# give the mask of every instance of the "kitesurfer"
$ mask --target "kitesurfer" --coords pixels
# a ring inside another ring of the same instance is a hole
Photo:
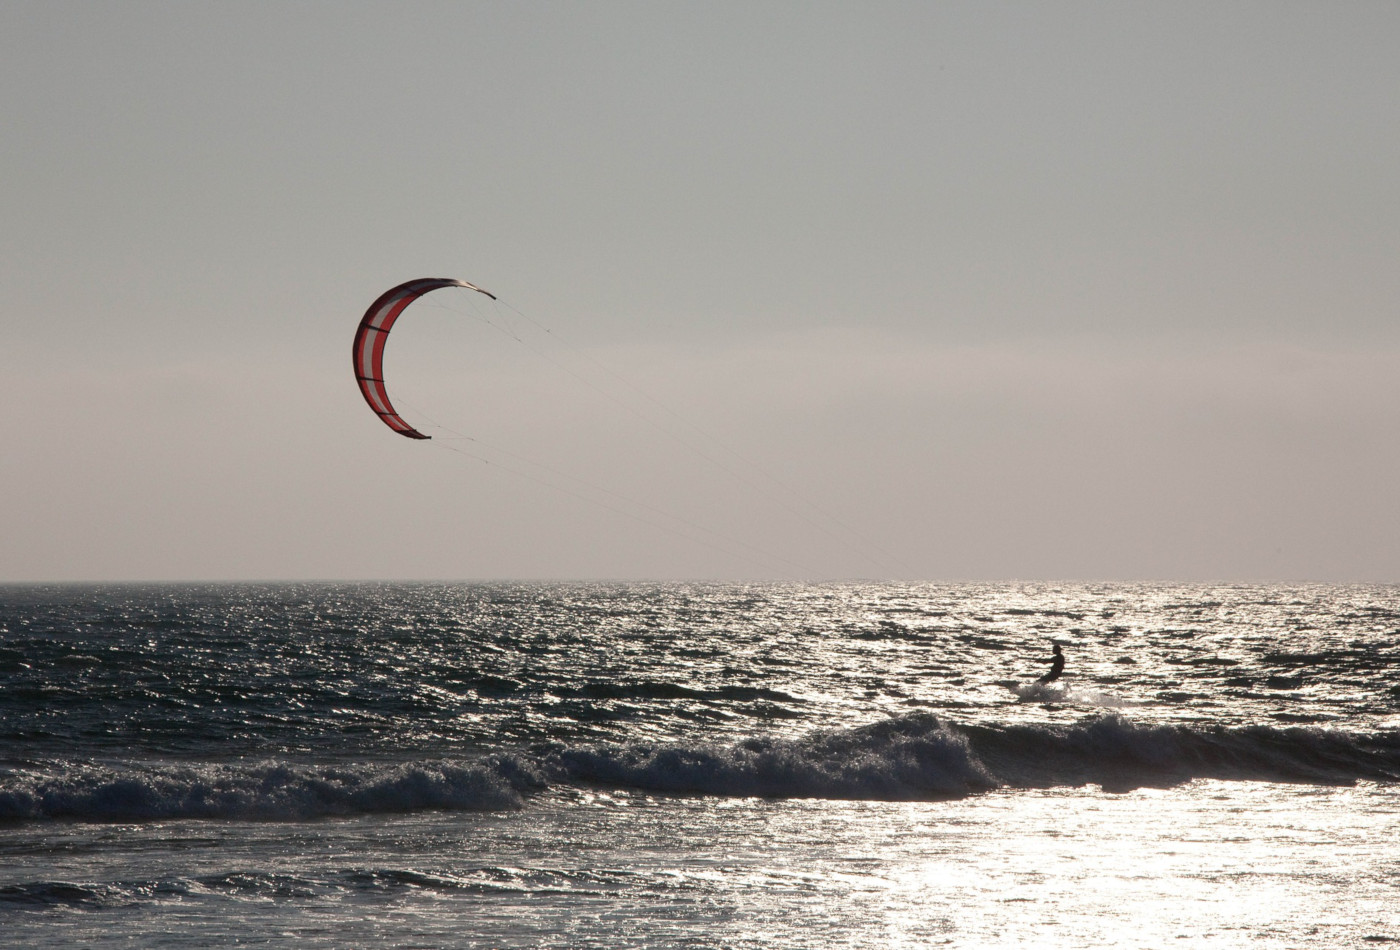
[[[1037,683],[1044,685],[1049,683],[1059,678],[1063,672],[1065,661],[1060,644],[1056,643],[1053,647],[1053,655],[1047,662],[1051,662],[1051,668],[1049,672],[1037,679]]]

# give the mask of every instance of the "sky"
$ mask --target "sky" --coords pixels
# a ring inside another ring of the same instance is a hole
[[[0,434],[0,582],[371,579],[834,579],[1400,583],[1400,6],[1390,2],[738,3],[90,3],[0,0]],[[424,297],[396,326],[385,362],[391,397],[433,440],[405,440],[382,425],[357,393],[348,356],[358,318],[385,288],[423,275],[461,278],[493,291],[500,304],[452,290]]]

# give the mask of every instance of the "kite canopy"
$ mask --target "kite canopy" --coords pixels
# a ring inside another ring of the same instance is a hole
[[[391,429],[408,438],[429,439],[402,419],[394,409],[388,397],[383,374],[383,355],[389,332],[401,313],[417,298],[431,291],[446,287],[460,287],[479,292],[494,300],[494,295],[470,283],[450,278],[422,278],[403,283],[385,292],[368,309],[359,324],[353,343],[353,360],[356,378],[363,396],[371,408]]]

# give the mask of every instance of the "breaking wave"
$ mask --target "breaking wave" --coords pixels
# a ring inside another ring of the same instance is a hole
[[[666,794],[869,800],[930,800],[956,798],[994,789],[1097,785],[1108,791],[1171,786],[1201,778],[1339,785],[1360,781],[1400,782],[1400,732],[1356,733],[1310,727],[1141,725],[1119,715],[1097,716],[1074,724],[958,725],[929,714],[913,714],[852,729],[819,731],[798,739],[754,738],[732,744],[631,743],[547,746],[468,761],[297,765],[280,762],[190,765],[52,765],[0,772],[0,820],[134,821],[184,818],[282,820],[437,809],[498,810],[524,807],[530,795],[552,785],[622,787]]]
[[[356,814],[405,812],[429,809],[499,810],[522,805],[521,790],[534,780],[508,756],[473,763],[441,762],[307,766],[280,763],[196,765],[86,765],[17,770],[0,779],[0,820],[51,819],[118,821],[188,818],[219,819],[289,820]]]

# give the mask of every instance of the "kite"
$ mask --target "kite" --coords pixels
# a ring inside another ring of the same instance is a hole
[[[494,295],[468,282],[447,278],[421,278],[403,283],[385,292],[368,309],[361,320],[355,335],[352,354],[356,378],[362,394],[370,407],[391,429],[408,438],[430,439],[402,419],[392,405],[387,394],[383,372],[383,357],[388,335],[396,320],[411,303],[426,293],[445,287],[459,287],[478,292],[495,300]]]

